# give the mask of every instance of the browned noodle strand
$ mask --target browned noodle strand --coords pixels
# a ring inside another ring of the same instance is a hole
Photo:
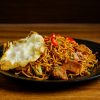
[[[54,46],[49,36],[44,37],[44,41],[45,39],[45,38],[49,41],[45,41],[45,50],[44,52],[38,60],[34,62],[30,62],[28,65],[23,68],[19,68],[21,67],[15,69],[16,74],[18,75],[22,74],[26,76],[27,77],[36,79],[41,80],[48,79],[50,75],[51,76],[55,78],[62,79],[69,79],[67,78],[75,76],[79,75],[82,76],[90,74],[89,70],[87,69],[94,67],[94,66],[97,62],[96,57],[96,55],[91,53],[93,52],[86,46],[82,44],[74,43],[67,40],[66,41],[66,37],[60,36],[61,37],[57,36],[56,35],[56,39],[59,43],[58,42],[58,46]],[[73,61],[77,66],[75,67],[73,66]],[[69,67],[68,63],[72,64]],[[82,66],[80,67],[76,67],[79,66]],[[76,59],[75,57],[76,55]],[[76,69],[78,68],[78,70]]]

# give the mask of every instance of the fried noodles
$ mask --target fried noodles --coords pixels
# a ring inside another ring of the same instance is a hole
[[[39,59],[34,62],[30,62],[24,67],[20,67],[20,66],[14,69],[13,70],[16,75],[23,75],[29,78],[31,78],[39,80],[44,80],[52,78],[53,79],[62,79],[67,80],[74,77],[75,76],[81,76],[90,75],[90,69],[93,68],[98,61],[96,58],[96,55],[92,53],[92,52],[87,46],[83,44],[79,44],[75,42],[76,41],[71,38],[66,36],[62,36],[53,34],[54,35],[48,36],[44,36],[45,47],[44,54],[43,52]]]

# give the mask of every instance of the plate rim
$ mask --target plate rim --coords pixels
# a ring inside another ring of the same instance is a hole
[[[26,81],[35,82],[39,82],[46,83],[44,82],[49,83],[47,82],[52,83],[56,83],[67,82],[68,83],[79,82],[92,80],[100,77],[100,72],[98,73],[96,73],[93,75],[80,77],[75,79],[76,78],[69,80],[40,80],[32,79],[21,76],[17,76],[13,74],[7,73],[9,72],[1,71],[0,69],[0,74],[1,74],[9,78],[15,79],[18,80]]]

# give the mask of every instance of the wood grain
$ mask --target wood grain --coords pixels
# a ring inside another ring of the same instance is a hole
[[[100,100],[100,78],[88,82],[80,83],[81,84],[77,83],[76,85],[71,85],[61,88],[62,87],[57,87],[49,89],[45,89],[48,87],[44,86],[44,88],[36,87],[33,85],[32,87],[28,86],[31,84],[15,81],[3,76],[4,75],[0,75],[0,100],[36,100],[56,100],[54,99],[63,100],[92,100],[97,99],[95,100]],[[0,24],[0,42],[6,42],[9,40],[14,40],[27,36],[28,34],[31,30],[36,31],[42,34],[51,33],[51,32],[60,33],[66,33],[71,36],[75,38],[79,38],[94,41],[100,43],[100,24]]]

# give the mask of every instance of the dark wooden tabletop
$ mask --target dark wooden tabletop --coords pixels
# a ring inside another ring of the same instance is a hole
[[[0,100],[38,100],[45,100],[43,99],[50,100],[56,100],[54,99],[63,100],[81,100],[79,99],[86,100],[92,100],[97,99],[95,100],[100,100],[100,78],[87,82],[75,85],[74,87],[74,85],[63,88],[58,87],[60,88],[58,89],[54,88],[49,90],[49,89],[44,89],[47,88],[45,85],[43,90],[43,88],[35,87],[29,87],[30,84],[24,85],[26,83],[21,83],[17,81],[19,80],[14,81],[14,80],[7,77],[5,77],[2,75],[0,75]],[[81,39],[89,40],[100,43],[100,24],[0,24],[0,43],[6,42],[9,41],[16,40],[23,37],[27,36],[30,31],[36,31],[40,33],[40,34],[53,33],[51,32],[60,33],[65,33],[70,36]]]

